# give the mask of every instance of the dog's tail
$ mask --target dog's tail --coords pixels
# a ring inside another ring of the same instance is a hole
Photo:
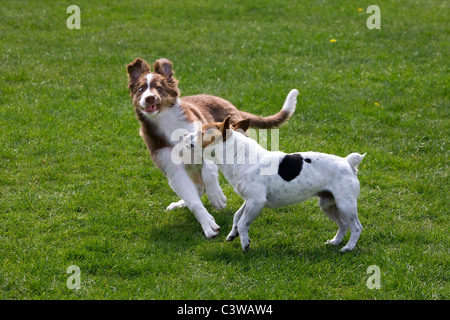
[[[274,115],[266,117],[261,117],[242,111],[240,111],[241,116],[246,119],[250,119],[250,127],[257,129],[266,129],[275,128],[281,125],[288,120],[295,111],[298,93],[299,93],[297,89],[292,89],[289,93],[282,108],[279,112]]]
[[[357,167],[362,161],[366,154],[365,152],[363,155],[362,155],[358,153],[352,153],[345,158],[350,165],[352,169],[355,174],[356,175],[358,171]]]

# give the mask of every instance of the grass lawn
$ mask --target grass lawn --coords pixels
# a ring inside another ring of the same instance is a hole
[[[449,299],[449,99],[449,4],[442,1],[377,1],[381,11],[381,29],[368,30],[366,8],[374,2],[318,0],[292,1],[162,1],[76,1],[2,1],[0,17],[0,299]],[[165,207],[177,198],[161,172],[155,168],[138,133],[138,126],[127,90],[126,64],[139,56],[151,63],[162,56],[172,60],[182,95],[206,93],[224,97],[243,110],[266,116],[279,111],[290,88],[300,90],[296,113],[280,131],[280,149],[286,152],[317,151],[345,156],[352,152],[368,153],[360,167],[359,217],[364,229],[354,252],[339,254],[339,248],[324,246],[326,240],[332,238],[338,228],[320,211],[315,200],[279,209],[265,209],[251,227],[252,249],[243,254],[239,241],[225,242],[234,214],[243,202],[221,176],[221,184],[228,199],[227,208],[217,213],[204,197],[204,203],[222,229],[217,239],[207,240],[194,216],[186,208],[166,213]],[[66,28],[67,7],[74,3],[81,7],[81,30]],[[372,265],[380,267],[381,289],[368,289],[366,269]],[[81,289],[67,289],[68,266],[77,265],[81,272]]]

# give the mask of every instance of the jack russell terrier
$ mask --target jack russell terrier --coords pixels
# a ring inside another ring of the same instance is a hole
[[[336,223],[339,228],[334,238],[325,243],[339,246],[350,227],[351,235],[349,240],[340,252],[352,251],[355,246],[362,231],[362,225],[358,219],[357,206],[357,199],[360,189],[357,177],[357,167],[365,156],[354,152],[345,158],[327,154],[314,152],[305,152],[288,154],[277,151],[269,151],[260,146],[257,142],[239,131],[245,132],[249,127],[250,121],[245,119],[231,126],[229,116],[222,122],[216,122],[205,125],[198,132],[187,135],[183,141],[184,147],[196,153],[202,152],[203,158],[214,161],[237,193],[244,199],[244,203],[234,216],[232,229],[227,238],[228,242],[240,235],[242,249],[246,252],[250,247],[250,240],[248,234],[250,225],[260,213],[264,207],[275,208],[301,202],[315,196],[319,198],[319,206],[329,219]]]
[[[136,59],[126,66],[129,80],[128,87],[136,115],[141,125],[140,134],[145,143],[154,163],[168,178],[170,186],[181,199],[168,205],[167,210],[171,210],[187,206],[200,223],[207,238],[214,238],[218,233],[220,228],[204,206],[200,198],[205,191],[212,206],[218,210],[225,207],[226,199],[218,183],[218,168],[214,163],[205,161],[201,164],[189,164],[177,163],[173,161],[174,146],[182,139],[183,135],[177,135],[177,131],[196,132],[198,128],[207,123],[224,120],[227,115],[231,115],[231,120],[237,122],[246,118],[250,118],[250,127],[261,129],[275,128],[286,122],[295,110],[298,91],[294,89],[290,92],[281,110],[272,116],[261,117],[239,110],[229,102],[221,98],[203,94],[191,96],[180,97],[177,80],[174,76],[172,62],[163,58],[155,61],[152,69],[149,64],[140,58]]]

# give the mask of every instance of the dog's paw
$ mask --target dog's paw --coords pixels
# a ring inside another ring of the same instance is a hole
[[[352,248],[347,245],[343,247],[340,251],[342,253],[349,252],[353,250],[353,248]]]
[[[228,235],[226,239],[226,241],[230,241],[234,240],[238,235],[239,237],[239,234],[237,230],[237,229],[233,228],[231,232]]]
[[[206,222],[202,223],[202,227],[205,235],[207,238],[208,239],[212,239],[216,237],[219,234],[220,226],[217,225],[213,219],[211,219]]]
[[[170,211],[175,209],[180,208],[186,207],[186,205],[185,201],[181,199],[182,200],[180,200],[176,202],[172,202],[166,209],[166,211]]]
[[[329,240],[328,239],[325,243],[326,245],[330,245],[337,246],[341,243],[337,241],[336,241],[333,239]]]
[[[208,194],[208,199],[211,205],[217,210],[221,210],[225,208],[226,206],[226,201],[227,199],[220,188],[213,193]]]
[[[241,243],[242,249],[244,252],[248,251],[250,248],[250,240],[247,236],[246,238],[242,237],[241,239]]]

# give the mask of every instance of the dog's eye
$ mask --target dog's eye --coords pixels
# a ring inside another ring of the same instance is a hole
[[[141,92],[145,89],[144,88],[142,85],[141,87],[139,87],[138,91]]]
[[[162,87],[158,86],[160,87],[157,87],[157,91],[160,92],[162,92],[163,88],[162,90]]]

